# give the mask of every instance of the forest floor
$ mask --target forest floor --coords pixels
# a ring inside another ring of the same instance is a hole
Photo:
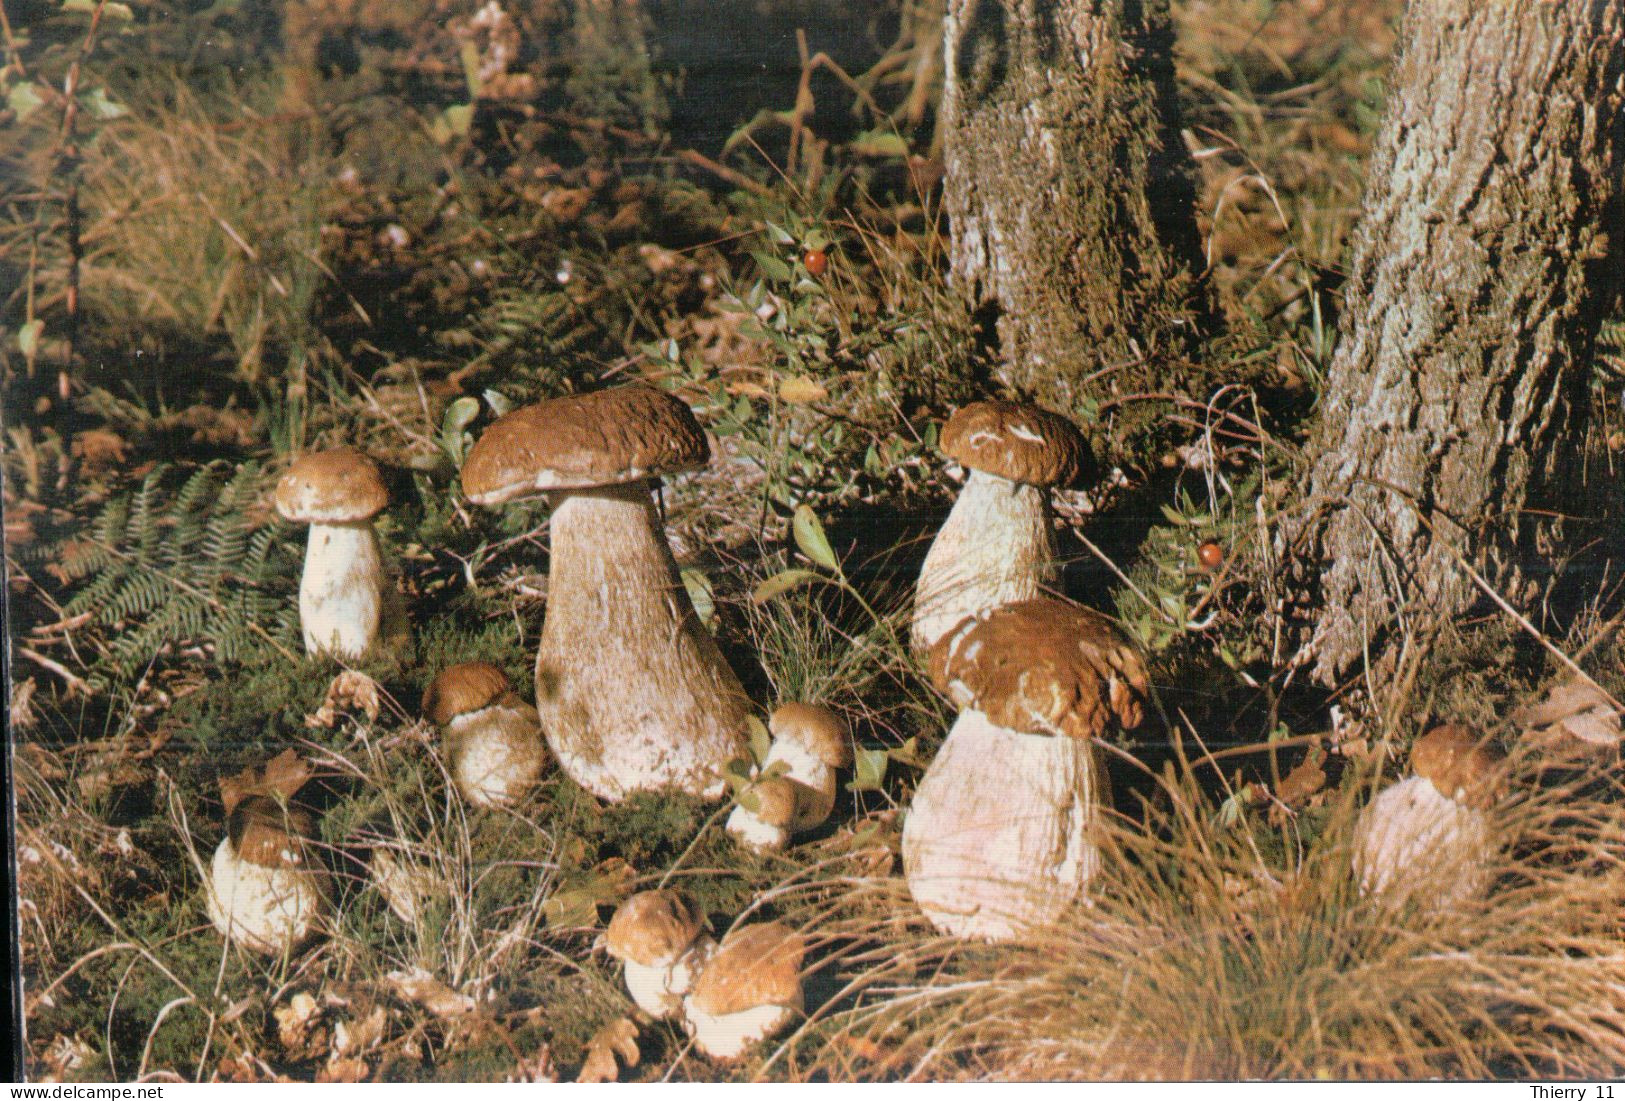
[[[1298,478],[1299,449],[1335,342],[1338,285],[1400,4],[1194,0],[1176,2],[1181,92],[1220,329],[1199,357],[1107,383],[1082,424],[1110,477],[1055,497],[1066,595],[1111,614],[1148,654],[1158,701],[1148,722],[1110,747],[1114,807],[1090,907],[1059,931],[996,948],[935,935],[908,895],[897,856],[901,816],[953,716],[904,644],[913,578],[958,489],[934,442],[954,407],[994,393],[987,341],[946,286],[933,123],[941,13],[923,5],[787,5],[754,21],[748,55],[716,56],[738,33],[724,4],[640,54],[616,4],[572,26],[553,4],[351,3],[328,6],[8,4],[3,157],[4,463],[18,899],[29,1077],[64,1080],[621,1080],[1611,1076],[1625,1070],[1625,836],[1615,697],[1624,693],[1619,582],[1589,548],[1554,564],[1533,622],[1490,608],[1444,642],[1402,693],[1358,675],[1332,690],[1299,683],[1297,654],[1248,569]],[[667,530],[695,604],[764,716],[782,701],[821,701],[851,723],[859,761],[829,823],[780,854],[751,853],[721,828],[730,805],[649,794],[604,806],[554,769],[518,808],[480,813],[449,794],[439,736],[420,714],[423,689],[448,664],[492,661],[528,696],[547,587],[547,510],[541,502],[478,510],[459,495],[458,466],[486,424],[519,403],[639,378],[679,393],[714,436],[712,465],[666,485]],[[639,1018],[599,937],[619,900],[661,883],[701,903],[715,932],[775,917],[807,936],[806,1011],[788,1031],[732,1065],[704,1058],[674,1024]],[[1392,906],[1358,891],[1349,857],[1360,807],[1397,774],[1413,737],[1446,719],[1476,725],[1510,754],[1489,893],[1460,907]],[[377,523],[409,608],[411,643],[348,669],[303,655],[296,602],[304,532],[276,518],[269,493],[294,453],[346,443],[381,462],[393,501]],[[225,946],[204,909],[208,862],[225,829],[221,783],[292,748],[315,770],[304,790],[339,897],[331,934],[302,952],[268,960]],[[1625,435],[1615,394],[1625,369],[1625,326],[1612,325],[1596,368],[1595,465],[1610,476]],[[424,907],[404,921],[369,884],[368,856],[379,843],[411,855],[431,876]]]

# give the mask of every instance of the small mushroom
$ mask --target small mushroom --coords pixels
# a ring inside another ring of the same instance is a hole
[[[548,600],[537,660],[536,705],[554,755],[571,778],[600,798],[616,802],[633,792],[673,789],[715,800],[727,790],[723,767],[744,753],[748,698],[708,632],[701,626],[668,545],[650,487],[654,478],[704,465],[710,456],[706,436],[686,404],[644,384],[550,400],[510,412],[491,425],[471,449],[461,475],[466,496],[477,505],[493,506],[540,492],[552,503]]]
[[[216,929],[227,939],[255,952],[279,954],[299,948],[324,925],[328,906],[327,876],[309,848],[315,825],[307,811],[284,805],[270,795],[249,795],[228,811],[228,832],[214,853],[207,899],[208,912]]]
[[[1037,599],[992,609],[966,620],[938,641],[929,654],[932,680],[962,710],[918,787],[903,823],[902,854],[908,887],[919,907],[939,930],[963,937],[1002,941],[1055,923],[1095,876],[1100,860],[1094,832],[1106,780],[1095,740],[1114,727],[1131,729],[1140,723],[1149,680],[1142,658],[1108,619],[1098,613],[1053,599]]]
[[[300,593],[301,628],[308,654],[327,653],[344,660],[359,660],[376,643],[386,609],[386,579],[382,554],[371,519],[388,504],[388,494],[376,464],[352,447],[307,454],[296,461],[279,482],[275,494],[276,511],[285,519],[310,526]]]
[[[1090,463],[1086,445],[1075,425],[1060,415],[1028,405],[1004,401],[982,401],[965,406],[950,417],[939,440],[943,452],[970,471],[959,497],[926,556],[916,587],[911,642],[916,651],[924,652],[966,617],[996,606],[1036,598],[1055,578],[1055,544],[1046,487],[1073,483]]]
[[[506,675],[496,666],[483,662],[469,662],[448,667],[430,684],[422,703],[427,716],[444,730],[450,776],[461,797],[478,807],[509,805],[523,796],[535,783],[545,767],[546,752],[537,713],[514,692]]]
[[[638,1007],[655,1018],[677,1016],[684,996],[691,990],[694,980],[717,945],[705,930],[703,913],[675,892],[662,889],[641,892],[628,898],[615,912],[606,932],[605,947],[611,956],[624,961],[626,985]]]
[[[800,972],[806,949],[804,939],[779,921],[741,927],[725,937],[683,1003],[685,1025],[699,1049],[714,1059],[725,1061],[737,1058],[752,1045],[782,1030],[804,1007]]]
[[[794,834],[814,829],[828,819],[833,809],[837,791],[837,771],[851,766],[853,758],[847,724],[828,707],[791,701],[780,706],[770,717],[769,729],[773,739],[763,764],[764,773],[779,765],[784,767],[782,774],[797,786],[797,806],[791,829]]]
[[[1363,891],[1397,902],[1412,902],[1438,912],[1480,895],[1488,886],[1496,842],[1490,810],[1497,799],[1504,772],[1504,756],[1471,728],[1455,724],[1443,724],[1423,735],[1412,747],[1410,764],[1413,775],[1388,786],[1363,809],[1355,826],[1355,866]]]
[[[740,802],[729,815],[724,829],[742,844],[759,851],[779,851],[787,845],[792,834],[798,803],[798,786],[786,777],[773,775],[756,780],[742,795]]]

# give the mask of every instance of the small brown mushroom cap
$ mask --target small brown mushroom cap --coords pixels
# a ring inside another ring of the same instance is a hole
[[[275,508],[285,520],[303,523],[350,523],[369,519],[388,505],[388,493],[377,465],[363,453],[353,448],[342,447],[304,455],[295,462],[279,481],[275,493]]]
[[[766,825],[787,830],[795,818],[797,806],[797,788],[793,782],[783,776],[769,776],[754,783],[749,792],[754,796],[755,808],[752,812],[758,820]]]
[[[654,966],[668,962],[688,948],[703,931],[705,918],[702,912],[676,892],[660,889],[641,892],[630,897],[617,909],[607,929],[605,945],[611,955],[645,966]]]
[[[1411,749],[1410,768],[1418,776],[1426,779],[1443,795],[1464,805],[1483,808],[1493,805],[1499,794],[1504,754],[1485,738],[1467,726],[1449,723],[1434,728],[1416,741]]]
[[[692,1002],[699,1011],[712,1016],[724,1016],[767,1005],[793,1005],[800,990],[800,971],[806,948],[803,938],[781,922],[776,921],[742,927],[725,937],[699,978],[691,995]]]
[[[508,412],[488,427],[468,454],[461,473],[464,494],[477,505],[497,505],[535,492],[619,485],[703,466],[710,459],[706,435],[687,404],[650,386],[637,384],[553,399]]]
[[[1038,486],[1063,485],[1076,481],[1091,461],[1085,441],[1075,425],[1064,416],[1032,406],[1008,401],[981,401],[964,406],[949,418],[939,439],[943,453],[967,467],[1018,482]]]
[[[227,831],[232,847],[240,860],[270,868],[299,868],[309,866],[308,844],[315,831],[314,819],[308,812],[298,807],[284,806],[270,796],[254,795],[236,804],[228,814]]]
[[[458,716],[487,707],[511,690],[511,683],[501,669],[487,662],[467,662],[448,667],[437,676],[425,692],[422,703],[424,713],[437,725],[444,726]]]
[[[799,702],[790,702],[780,706],[770,717],[769,729],[773,737],[802,747],[823,763],[833,768],[845,768],[852,764],[852,756],[847,726],[840,716],[827,707]]]
[[[1099,613],[1053,599],[1041,598],[994,608],[963,621],[931,647],[929,658],[932,681],[960,707],[977,709],[998,726],[1025,733],[1043,733],[1081,739],[1102,735],[1114,719],[1125,730],[1139,725],[1150,680],[1142,657],[1111,621]]]

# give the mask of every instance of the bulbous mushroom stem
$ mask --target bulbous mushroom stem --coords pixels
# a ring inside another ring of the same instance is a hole
[[[697,1008],[691,997],[684,1004],[685,1024],[697,1047],[713,1060],[726,1061],[737,1059],[755,1044],[783,1029],[804,1009],[804,996],[799,990],[790,1004],[767,1004],[728,1014],[711,1014]]]
[[[548,606],[537,659],[536,706],[550,745],[565,772],[598,797],[614,802],[635,791],[674,789],[713,800],[724,794],[723,765],[744,753],[747,697],[710,635],[700,623],[680,578],[647,484],[637,483],[605,488],[553,493]]]
[[[378,638],[385,605],[385,577],[382,553],[371,519],[353,522],[311,523],[300,590],[301,627],[308,654],[329,653],[342,660],[357,660],[373,647]]]
[[[950,514],[928,552],[916,586],[911,642],[916,651],[925,651],[963,619],[982,610],[1037,597],[1055,579],[1055,546],[1046,489],[972,469]]]
[[[1495,848],[1488,813],[1441,794],[1430,780],[1414,775],[1385,788],[1362,811],[1355,828],[1355,866],[1363,893],[1381,896],[1395,903],[1413,902],[1428,910],[1441,911],[1480,895],[1489,885],[1491,859]]]
[[[995,725],[974,708],[961,713],[918,787],[902,828],[902,854],[907,885],[918,906],[939,930],[956,936],[993,941],[1008,940],[1055,923],[1097,873],[1101,857],[1092,835],[1103,799],[1104,777],[1094,743],[1070,738],[1025,734]]]
[[[222,840],[213,857],[207,895],[207,910],[218,933],[252,951],[273,955],[296,949],[318,932],[324,922],[327,910],[327,884],[322,871],[301,867],[268,867],[240,858],[229,837]]]
[[[519,799],[536,783],[545,766],[545,752],[537,712],[511,691],[487,707],[452,717],[445,727],[451,777],[460,795],[474,805],[484,807],[507,805]]]

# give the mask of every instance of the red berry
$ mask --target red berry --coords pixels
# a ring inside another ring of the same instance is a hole
[[[827,254],[822,249],[810,249],[803,255],[803,263],[809,273],[815,277],[821,276],[826,271],[828,264]]]
[[[1210,540],[1204,542],[1199,545],[1196,552],[1198,561],[1203,570],[1210,571],[1217,569],[1224,561],[1224,550],[1218,542]]]

